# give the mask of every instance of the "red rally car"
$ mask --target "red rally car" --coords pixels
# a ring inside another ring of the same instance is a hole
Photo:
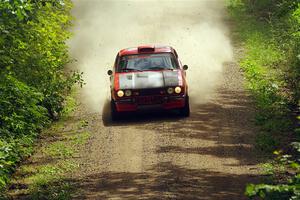
[[[146,108],[151,109],[157,108],[165,110],[178,110],[180,115],[184,117],[188,117],[190,113],[188,90],[185,71],[189,67],[186,65],[182,65],[175,50],[169,46],[150,46],[141,46],[133,48],[129,48],[119,51],[116,57],[113,70],[108,70],[108,75],[110,76],[111,86],[111,115],[113,120],[119,117],[120,113],[137,111]]]

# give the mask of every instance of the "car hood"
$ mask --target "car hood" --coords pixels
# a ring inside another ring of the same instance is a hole
[[[157,88],[175,86],[182,86],[182,75],[180,70],[166,70],[162,71],[151,71],[137,72],[123,73],[117,74],[115,82],[116,88],[117,89],[140,89]]]

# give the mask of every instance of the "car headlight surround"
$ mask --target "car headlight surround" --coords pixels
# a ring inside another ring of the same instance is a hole
[[[132,95],[132,91],[130,90],[125,90],[125,96],[129,97],[130,96]]]
[[[178,94],[181,93],[182,90],[181,87],[177,86],[178,87],[175,87],[174,91],[176,91],[174,92]]]
[[[124,91],[122,90],[118,90],[117,93],[118,98],[119,97],[123,97],[124,95]]]
[[[174,88],[170,87],[167,89],[167,93],[169,94],[173,94],[174,92]]]

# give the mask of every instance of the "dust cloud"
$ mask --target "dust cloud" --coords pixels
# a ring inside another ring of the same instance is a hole
[[[74,35],[69,42],[71,56],[78,61],[73,63],[73,67],[83,71],[86,84],[82,91],[83,102],[91,109],[91,112],[100,112],[106,100],[110,98],[109,89],[109,78],[106,71],[112,67],[117,52],[121,49],[146,44],[164,44],[173,46],[176,49],[183,64],[187,64],[189,68],[187,72],[191,101],[195,104],[203,103],[209,100],[210,96],[217,85],[221,75],[223,63],[232,60],[232,50],[230,42],[228,38],[228,33],[223,21],[226,14],[224,2],[221,0],[182,0],[180,1],[154,0],[73,0],[74,4],[73,14],[76,19],[73,31]]]

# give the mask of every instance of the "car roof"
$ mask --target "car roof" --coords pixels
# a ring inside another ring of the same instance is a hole
[[[130,48],[123,49],[119,51],[119,56],[128,55],[144,54],[149,53],[170,53],[174,51],[174,50],[171,46],[159,45],[143,45],[141,46]]]

